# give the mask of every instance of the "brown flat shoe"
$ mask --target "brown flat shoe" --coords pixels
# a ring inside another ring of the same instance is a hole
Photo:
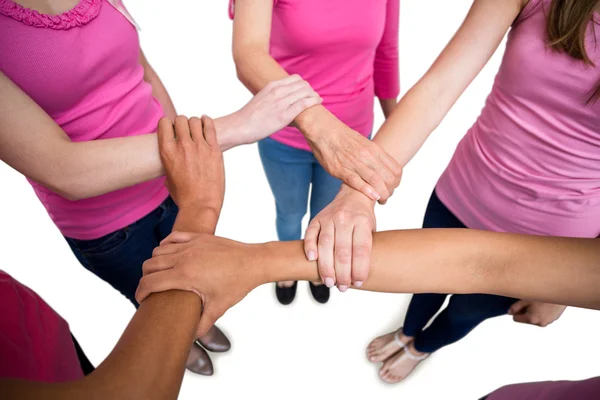
[[[210,351],[219,353],[223,352],[227,352],[231,348],[231,344],[229,340],[221,330],[217,326],[213,326],[206,335],[196,340],[205,348]]]
[[[212,376],[214,372],[213,365],[209,355],[204,349],[194,342],[191,349],[186,362],[186,368],[192,372],[200,375],[207,376]]]

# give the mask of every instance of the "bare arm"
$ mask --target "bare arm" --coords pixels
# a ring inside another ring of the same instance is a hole
[[[0,159],[21,173],[71,201],[97,196],[162,176],[165,172],[160,161],[156,133],[149,133],[144,135],[73,143],[63,130],[51,119],[49,115],[0,71]],[[276,82],[256,96],[242,109],[232,114],[215,120],[219,145],[223,150],[260,139],[287,125],[296,115],[307,107],[320,101],[315,93],[306,85],[297,86],[295,80]],[[175,111],[166,91],[155,74],[146,64],[146,76],[153,84],[153,90],[165,108],[170,119]],[[300,100],[293,103],[284,96],[291,96]]]
[[[529,0],[475,0],[471,9],[461,27],[428,71],[419,81],[400,101],[395,109],[376,135],[375,142],[384,148],[403,166],[410,161],[431,133],[440,123],[457,100],[483,68],[497,49],[506,33],[523,8]]]
[[[201,311],[201,300],[196,294],[177,291],[171,291],[150,296],[139,308],[115,348],[103,363],[89,376],[79,381],[61,384],[49,384],[18,381],[0,381],[0,391],[10,399],[46,399],[50,400],[91,399],[141,400],[152,399],[160,400],[177,398],[184,372],[185,361],[194,338]],[[217,143],[216,134],[212,121],[207,118],[191,120],[189,126],[186,118],[178,117],[175,122],[178,136],[186,140],[176,141],[172,125],[169,119],[161,120],[159,134],[161,142],[161,155],[168,173],[168,186],[173,189],[173,196],[181,207],[174,228],[200,233],[214,233],[221,207],[224,187],[224,176],[222,156]],[[189,152],[183,148],[197,144],[200,157],[181,161]],[[175,158],[180,162],[173,163]]]
[[[302,132],[320,163],[329,172],[372,199],[385,201],[393,192],[399,181],[396,177],[401,167],[385,152],[339,120],[323,106],[317,105],[305,110],[294,119],[295,126]],[[236,0],[233,36],[233,54],[239,79],[252,93],[256,93],[270,82],[289,75],[269,53],[273,7],[273,0]]]
[[[387,151],[400,165],[405,166],[444,117],[459,97],[481,70],[496,50],[507,31],[522,9],[527,0],[476,0],[461,27],[427,73],[400,101],[395,109],[387,119],[375,137],[374,142]],[[361,241],[352,236],[353,231],[373,230],[374,226],[364,222],[365,200],[361,194],[349,187],[344,187],[334,201],[312,220],[306,232],[305,254],[316,254],[323,279],[333,280],[342,291],[348,285],[351,277],[354,283],[369,274],[369,267],[357,272],[354,262],[356,248],[366,248],[368,257],[371,241],[369,236],[363,235]],[[330,235],[322,229],[331,231],[335,225],[336,239],[326,243],[318,239],[323,235]],[[344,257],[337,252],[336,248],[349,249],[351,257]],[[370,219],[374,219],[373,208],[369,206]]]
[[[368,291],[409,293],[486,293],[591,308],[600,309],[600,248],[598,239],[574,239],[528,236],[460,229],[425,229],[419,230],[380,232],[374,235],[371,275],[361,288]],[[316,263],[308,261],[304,258],[302,241],[249,245],[211,236],[174,233],[144,266],[146,275],[140,283],[137,294],[138,302],[150,293],[177,288],[202,293],[206,306],[200,324],[208,328],[229,308],[237,303],[256,287],[264,283],[291,280],[315,280],[319,278]]]

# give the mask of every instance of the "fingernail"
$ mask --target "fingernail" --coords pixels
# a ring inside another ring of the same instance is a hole
[[[358,288],[362,287],[363,283],[362,281],[359,281],[355,282],[354,286],[357,288]]]
[[[381,197],[378,193],[372,190],[370,191],[372,198],[376,201],[378,201]]]
[[[338,288],[340,292],[346,292],[348,290],[348,286],[344,285],[340,285],[339,288]]]
[[[314,251],[309,251],[308,254],[308,260],[310,261],[314,261],[316,260],[316,256]]]
[[[328,288],[332,288],[335,284],[334,280],[331,278],[326,278],[325,280],[325,284]]]

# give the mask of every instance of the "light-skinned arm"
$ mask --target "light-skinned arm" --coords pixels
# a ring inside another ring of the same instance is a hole
[[[506,33],[525,5],[527,0],[475,0],[461,27],[422,79],[404,96],[376,135],[374,141],[396,159],[402,166],[406,165],[441,121],[460,96],[489,60],[498,47]],[[305,255],[317,257],[322,281],[333,283],[343,290],[351,285],[365,280],[369,272],[368,268],[357,267],[357,251],[369,255],[371,248],[371,236],[363,233],[374,231],[374,203],[350,187],[344,186],[335,200],[310,222],[305,238]],[[359,240],[352,234],[358,229],[362,233]]]
[[[342,180],[371,199],[385,202],[393,192],[399,182],[400,167],[387,153],[364,137],[344,124],[324,107],[319,105],[307,109],[295,118],[295,126],[302,132],[320,163],[330,174]],[[236,0],[233,36],[233,55],[239,79],[252,93],[256,93],[270,82],[289,75],[269,53],[273,7],[273,0]]]
[[[80,142],[72,142],[62,129],[28,96],[0,71],[0,159],[26,176],[70,200],[77,200],[96,196],[140,183],[164,175],[164,170],[160,160],[156,135],[152,133],[136,136]],[[250,143],[263,138],[289,124],[297,114],[306,108],[319,103],[320,99],[307,83],[296,77],[274,82],[269,85],[240,110],[228,116],[215,120],[219,143],[223,150],[242,144]],[[171,104],[164,88],[152,86],[162,103]],[[166,113],[172,115],[174,108]]]
[[[361,289],[379,292],[412,293],[484,293],[591,308],[600,309],[600,248],[598,239],[570,239],[497,233],[464,229],[424,229],[416,230],[381,232],[374,235],[371,274]],[[137,292],[138,302],[150,293],[176,288],[201,293],[206,306],[201,318],[199,333],[208,328],[232,306],[236,304],[257,286],[270,282],[293,280],[314,280],[318,278],[317,263],[307,261],[303,254],[302,241],[248,245],[208,235],[199,235],[175,232],[157,249],[153,258],[144,264],[144,275]]]

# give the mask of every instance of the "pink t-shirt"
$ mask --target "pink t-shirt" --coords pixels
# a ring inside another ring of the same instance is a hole
[[[600,37],[600,15],[596,14],[590,24],[586,41],[588,54],[596,66],[591,66],[549,48],[547,44],[546,25],[546,12],[552,0],[530,0],[510,30],[504,58],[491,93],[479,118],[458,146],[450,164],[438,182],[436,192],[443,203],[469,228],[532,234],[594,238],[600,235],[600,101],[585,104],[600,81]]]
[[[0,269],[0,378],[9,379],[20,379],[43,382],[54,383],[72,381],[84,377],[67,323],[33,291],[22,285]]]
[[[346,125],[367,137],[372,133],[374,116],[373,111],[375,96],[384,99],[396,98],[399,93],[398,41],[399,19],[399,0],[274,0],[270,47],[270,55],[290,74],[297,74],[310,83],[323,99],[323,105]],[[296,128],[287,127],[271,136],[275,140],[295,148],[310,150],[308,143]],[[230,11],[233,16],[233,0],[230,0]]]
[[[58,16],[44,15],[22,7],[9,0],[0,0],[0,70],[5,74],[40,106],[66,133],[75,142],[139,135],[154,132],[163,113],[161,106],[153,96],[151,86],[143,80],[144,71],[139,61],[140,49],[137,31],[124,15],[105,0],[81,0],[74,9]],[[118,230],[138,220],[160,205],[168,196],[163,177],[93,198],[76,201],[70,201],[32,181],[32,186],[54,222],[65,236],[77,239],[94,239]]]

